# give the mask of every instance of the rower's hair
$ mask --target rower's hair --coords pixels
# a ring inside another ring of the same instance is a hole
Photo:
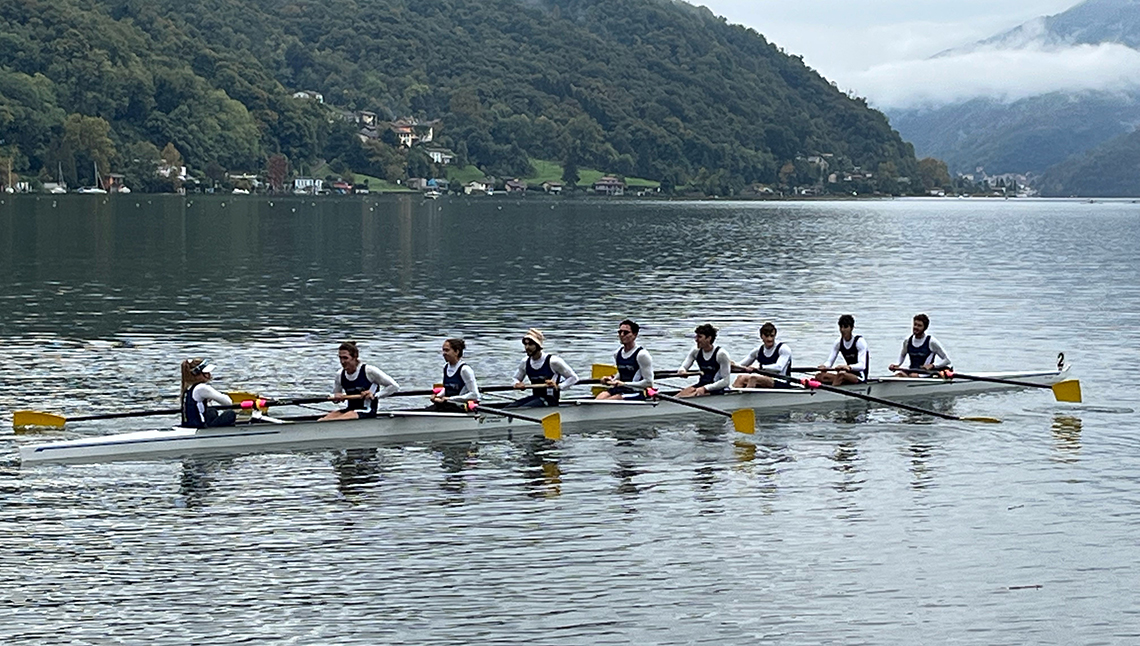
[[[695,328],[695,333],[708,337],[712,340],[715,340],[718,332],[717,328],[710,324],[706,323],[700,325]]]
[[[913,318],[914,321],[921,321],[924,325],[924,330],[929,328],[930,323],[929,318],[925,313],[918,313]]]
[[[338,348],[338,354],[343,351],[349,353],[354,359],[359,357],[359,349],[354,341],[347,341],[340,344]]]
[[[773,323],[769,322],[765,322],[761,327],[759,331],[761,336],[769,335],[773,335],[773,336],[777,334],[777,328]]]
[[[190,387],[199,383],[205,383],[207,379],[203,373],[196,373],[194,369],[203,364],[204,360],[200,358],[186,359],[181,364],[181,380],[180,401]]]
[[[623,325],[628,325],[634,336],[636,336],[639,334],[640,326],[635,322],[630,319],[623,319],[619,324],[619,328]]]
[[[853,328],[855,324],[855,320],[853,316],[849,314],[844,314],[839,317],[838,323],[839,327],[851,327]]]
[[[461,338],[450,338],[445,341],[457,354],[460,357],[462,357],[464,352],[465,346],[465,341]]]

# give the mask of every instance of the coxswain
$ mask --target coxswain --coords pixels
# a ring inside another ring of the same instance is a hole
[[[480,397],[474,370],[462,360],[465,348],[465,341],[459,337],[443,341],[441,353],[445,361],[443,371],[442,390],[431,397],[432,409],[446,411],[466,410],[466,404],[470,401],[477,402]]]
[[[376,366],[363,364],[359,359],[359,350],[355,342],[348,341],[340,344],[338,348],[338,359],[342,369],[338,371],[330,401],[347,403],[343,410],[334,411],[321,418],[321,421],[353,419],[375,417],[377,413],[378,398],[390,396],[400,390],[397,382]]]
[[[508,404],[506,408],[553,406],[558,405],[561,390],[571,387],[580,380],[578,376],[562,358],[544,351],[544,334],[539,330],[531,327],[522,338],[522,343],[527,356],[520,364],[515,376],[514,389],[521,390],[528,388],[528,384],[523,382],[524,378],[529,379],[529,384],[544,384],[549,387],[542,389],[536,389],[530,394]]]
[[[621,345],[614,355],[614,361],[618,371],[617,376],[606,376],[601,378],[601,383],[609,388],[596,395],[598,399],[621,399],[633,394],[632,399],[645,399],[644,390],[653,387],[653,365],[650,353],[636,343],[640,328],[637,323],[629,319],[625,319],[619,325],[618,334]]]
[[[766,322],[759,328],[759,336],[762,343],[751,352],[742,364],[733,364],[733,368],[747,373],[768,372],[791,377],[792,352],[784,342],[776,343],[777,329],[773,323]],[[735,381],[732,388],[761,388],[788,387],[787,383],[764,374],[740,374]]]
[[[714,344],[718,331],[716,327],[707,323],[695,327],[695,346],[687,356],[677,374],[681,376],[688,376],[688,370],[695,361],[700,371],[700,376],[696,384],[684,388],[677,393],[677,397],[698,397],[723,393],[730,383],[732,362],[727,352]]]
[[[951,362],[944,348],[933,336],[926,333],[929,327],[929,317],[922,312],[913,317],[912,324],[912,335],[904,340],[898,362],[890,365],[888,370],[897,371],[895,376],[904,377],[921,377],[930,375],[912,371],[918,369],[926,371],[939,371],[951,369]],[[909,358],[908,364],[904,367],[903,361]]]
[[[835,386],[866,381],[869,362],[869,350],[866,341],[859,335],[852,335],[855,322],[853,315],[845,314],[838,319],[840,339],[836,342],[826,363],[817,367],[821,371],[815,375],[814,380]],[[835,363],[842,357],[843,363]]]
[[[207,360],[196,358],[183,361],[181,365],[181,399],[182,403],[181,426],[192,428],[223,427],[235,425],[236,415],[233,410],[219,410],[208,405],[212,403],[221,406],[232,406],[233,402],[229,396],[218,391],[208,384],[215,366]]]

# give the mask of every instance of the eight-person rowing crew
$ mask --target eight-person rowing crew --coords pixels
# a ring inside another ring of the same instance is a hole
[[[729,387],[733,370],[741,373],[732,384],[732,388],[791,388],[792,352],[786,343],[776,342],[777,327],[768,321],[759,328],[760,343],[740,365],[732,361],[727,351],[715,344],[718,329],[710,324],[699,325],[694,332],[695,344],[675,374],[680,377],[699,376],[696,384],[682,388],[675,396],[685,398],[723,394]],[[329,401],[346,403],[344,408],[321,417],[321,421],[376,417],[377,400],[399,392],[399,384],[383,370],[361,362],[355,342],[344,342],[337,348],[340,366]],[[577,374],[562,358],[544,351],[545,338],[542,332],[531,327],[522,338],[525,355],[514,375],[514,388],[533,392],[507,404],[503,408],[557,407],[561,391],[581,382]],[[619,324],[618,335],[621,344],[613,356],[617,374],[604,376],[597,381],[604,386],[596,399],[645,399],[654,386],[653,362],[650,353],[637,343],[640,326],[628,318]],[[231,398],[208,385],[215,365],[203,359],[191,359],[182,363],[182,426],[199,428],[234,425],[236,417],[232,410],[215,410],[208,405],[232,406]],[[826,362],[819,365],[814,380],[834,386],[867,381],[870,362],[868,344],[862,336],[853,334],[855,323],[853,315],[845,314],[838,319],[839,335]],[[441,352],[444,362],[441,384],[432,391],[430,411],[466,411],[468,404],[481,398],[474,370],[463,359],[465,340],[454,337],[443,342]],[[913,316],[912,335],[904,340],[898,362],[888,366],[899,377],[937,376],[951,370],[950,360],[943,346],[927,332],[930,322],[926,314]],[[695,362],[698,371],[689,373]]]

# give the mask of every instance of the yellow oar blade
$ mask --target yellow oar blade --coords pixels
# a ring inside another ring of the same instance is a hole
[[[616,375],[619,371],[615,365],[605,364],[593,364],[592,367],[591,378],[596,379],[600,379],[603,377]]]
[[[750,408],[734,410],[732,416],[733,425],[736,431],[747,434],[753,434],[755,430],[755,411]]]
[[[61,428],[65,426],[66,418],[62,416],[45,412],[31,411],[23,410],[25,411],[15,411],[13,415],[13,426],[15,430],[20,431],[30,428],[39,427],[50,427]]]
[[[1081,389],[1079,380],[1074,379],[1059,382],[1052,385],[1053,392],[1057,401],[1078,402],[1082,401]]]
[[[961,419],[968,421],[980,422],[985,423],[1002,423],[1002,420],[994,417],[979,416],[975,416],[971,417],[967,416],[968,417],[961,417]]]
[[[545,437],[550,440],[559,440],[562,438],[560,413],[555,412],[542,418],[542,424]]]

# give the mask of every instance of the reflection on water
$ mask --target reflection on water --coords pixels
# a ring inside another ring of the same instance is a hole
[[[0,196],[0,422],[9,424],[14,407],[89,413],[176,405],[178,363],[187,356],[211,356],[224,385],[274,396],[326,394],[337,370],[335,346],[345,338],[360,341],[363,355],[411,390],[439,381],[441,339],[464,335],[481,385],[509,383],[520,358],[520,334],[532,326],[581,374],[613,357],[615,323],[628,315],[642,323],[641,340],[662,370],[681,364],[699,322],[719,326],[718,344],[739,358],[755,346],[758,323],[773,320],[801,366],[822,362],[835,339],[835,316],[850,311],[871,347],[873,372],[884,373],[917,310],[931,314],[934,332],[963,371],[1048,368],[1062,349],[1079,370],[1087,403],[1069,406],[1038,392],[1010,392],[919,404],[951,414],[1000,416],[1001,425],[966,425],[853,401],[841,409],[762,414],[756,435],[739,436],[720,417],[572,426],[556,444],[528,432],[371,448],[74,467],[18,468],[15,447],[40,438],[10,435],[0,446],[0,506],[9,522],[0,564],[0,607],[14,610],[0,626],[0,642],[24,646],[68,638],[92,644],[120,634],[140,643],[657,643],[911,643],[918,629],[927,642],[1126,643],[1120,627],[1135,624],[1128,583],[1140,575],[1134,544],[1140,465],[1130,357],[1104,349],[1140,346],[1140,210],[1129,204],[955,200],[746,204],[379,197],[373,199]],[[67,437],[154,428],[155,418],[68,425]],[[977,594],[1027,579],[1055,593],[998,599]],[[385,405],[419,407],[423,400],[396,396]],[[956,262],[930,263],[930,248]]]
[[[1082,421],[1078,416],[1054,415],[1051,428],[1054,441],[1055,450],[1053,459],[1059,462],[1070,463],[1080,461]]]
[[[356,504],[363,502],[370,491],[374,490],[381,480],[382,467],[377,449],[350,449],[333,453],[332,465],[337,477],[337,487],[346,501]]]

